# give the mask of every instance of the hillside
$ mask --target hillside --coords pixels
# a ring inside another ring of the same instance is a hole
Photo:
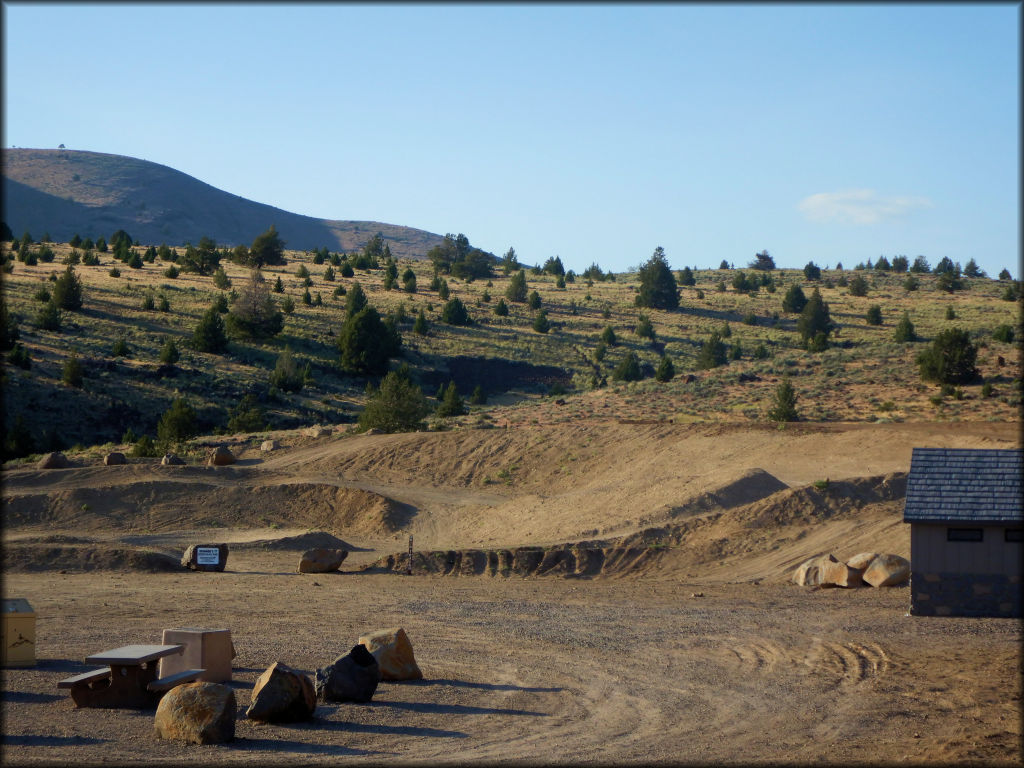
[[[346,278],[328,260],[318,265],[309,253],[286,251],[287,264],[263,270],[270,285],[280,280],[283,293],[270,293],[275,303],[294,302],[281,334],[263,341],[234,341],[219,355],[191,349],[192,331],[216,298],[244,287],[249,270],[230,262],[221,262],[232,285],[222,293],[210,277],[182,271],[172,279],[169,264],[157,257],[134,270],[103,252],[95,265],[73,267],[85,287],[81,311],[65,312],[60,331],[44,330],[37,321],[41,301],[73,252],[68,244],[51,244],[53,262],[7,261],[3,295],[30,361],[27,369],[4,365],[4,412],[8,439],[20,416],[33,450],[118,444],[127,431],[156,437],[157,420],[179,396],[195,407],[203,434],[224,433],[243,396],[254,395],[272,431],[293,430],[312,423],[349,425],[365,405],[368,378],[341,372],[336,341],[344,319],[345,295],[358,282],[381,315],[394,314],[402,339],[402,354],[391,365],[406,364],[433,406],[440,386],[453,380],[465,398],[478,386],[487,399],[459,418],[428,418],[431,428],[627,421],[765,423],[776,388],[785,375],[793,382],[800,419],[812,422],[1017,422],[1020,408],[1019,302],[1004,300],[1008,283],[989,279],[965,279],[965,289],[950,293],[939,290],[935,275],[921,275],[918,290],[906,292],[901,275],[867,270],[867,296],[851,296],[843,273],[830,269],[813,285],[797,270],[775,270],[775,290],[741,294],[728,287],[733,271],[697,270],[695,286],[682,288],[680,310],[647,310],[655,339],[637,336],[636,274],[590,283],[580,277],[560,288],[552,275],[527,274],[528,289],[537,292],[552,326],[547,334],[532,330],[536,311],[509,300],[507,317],[494,313],[511,280],[502,274],[468,283],[447,275],[444,285],[467,306],[473,323],[465,327],[444,323],[439,289],[431,289],[431,263],[401,260],[397,272],[410,268],[418,278],[414,292],[384,289],[384,269],[359,269]],[[963,327],[977,346],[979,377],[967,385],[944,388],[922,381],[915,358],[939,332]],[[782,298],[792,284],[819,288],[838,327],[832,346],[823,352],[810,352],[801,345],[794,314],[781,311]],[[286,345],[313,376],[299,393],[271,390],[269,376]],[[713,331],[724,334],[730,358],[720,367],[702,371],[698,359],[701,347]],[[638,357],[643,378],[633,382],[615,381],[614,370],[630,352]],[[85,370],[81,388],[62,383],[62,367],[73,353]],[[905,311],[915,325],[918,341],[894,342],[894,329]],[[166,341],[174,339],[182,356],[174,366],[160,365],[159,354]],[[672,359],[677,375],[660,383],[653,375],[662,353]],[[236,438],[257,447],[267,431],[249,431]],[[421,310],[429,328],[424,336],[413,332],[413,320]],[[882,324],[870,325],[865,315],[873,304],[881,308]],[[505,482],[516,473],[512,461],[492,482]],[[1017,330],[1011,342],[995,332],[1003,325]],[[600,337],[611,326],[616,342],[605,346]],[[126,349],[115,355],[114,344],[121,339]],[[307,279],[312,302],[303,303]]]
[[[328,249],[343,251],[357,251],[378,231],[382,233],[396,257],[422,258],[442,237],[419,229],[371,221],[324,220],[289,212],[225,192],[163,165],[124,156],[72,150],[3,149],[3,219],[19,236],[26,230],[38,237],[47,231],[55,241],[69,241],[75,233],[94,239],[124,229],[144,243],[182,245],[187,241],[197,243],[202,236],[212,237],[220,245],[248,244],[273,223],[289,248],[300,250]]]

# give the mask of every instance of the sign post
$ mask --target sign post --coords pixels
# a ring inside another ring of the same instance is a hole
[[[412,535],[409,536],[408,553],[406,572],[406,575],[412,575],[413,551],[413,537]]]

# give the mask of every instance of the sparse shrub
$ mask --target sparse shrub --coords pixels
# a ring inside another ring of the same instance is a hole
[[[766,345],[762,342],[754,349],[752,357],[756,360],[768,359],[769,355],[769,352]]]
[[[742,355],[742,348],[739,339],[731,345],[729,352],[729,358],[733,361],[737,361],[741,359]]]
[[[646,338],[653,341],[655,338],[655,332],[652,324],[650,318],[640,312],[635,330],[635,334],[641,338]]]
[[[295,275],[301,279],[307,278],[311,275],[308,270],[304,264],[300,264],[296,270]]]
[[[470,405],[482,405],[486,404],[487,400],[486,394],[480,385],[477,385],[474,389],[470,399]]]
[[[176,398],[170,408],[162,414],[158,424],[157,431],[158,438],[161,444],[167,446],[179,444],[198,434],[198,429],[196,413],[184,398]]]
[[[593,355],[595,362],[600,363],[603,361],[607,353],[607,344],[602,340],[599,341],[594,350]]]
[[[21,344],[16,342],[7,356],[7,363],[28,371],[31,367],[31,359],[27,350]]]
[[[211,307],[215,308],[218,313],[222,314],[226,314],[229,310],[227,296],[222,293],[216,296]]]
[[[63,383],[70,387],[79,388],[83,387],[83,381],[84,373],[83,368],[77,356],[73,352],[65,361],[62,368],[62,379]]]
[[[370,396],[364,409],[360,414],[358,420],[359,428],[364,431],[373,428],[388,433],[412,431],[423,428],[423,420],[430,410],[419,386],[413,384],[409,378],[407,370],[389,372],[383,379],[379,389],[370,388]]]
[[[130,355],[130,349],[125,338],[121,337],[114,341],[111,350],[111,354],[113,357],[128,356]]]
[[[954,320],[957,316],[955,311],[952,305],[947,305],[945,312],[945,320]]]
[[[158,311],[162,312],[166,312],[170,311],[170,305],[169,301],[166,296],[161,295],[157,303],[157,307]]]
[[[101,263],[97,255],[91,251],[88,251],[82,255],[82,264],[86,266],[97,266]]]
[[[1014,336],[1014,332],[1011,326],[1006,324],[1004,324],[997,327],[992,334],[993,339],[996,341],[1009,344],[1013,342]]]
[[[146,294],[143,298],[141,305],[141,309],[145,311],[151,311],[155,309],[155,299],[154,295],[150,294]]]
[[[849,281],[849,287],[848,291],[851,296],[862,297],[867,295],[869,286],[865,278],[860,275],[856,275],[853,279]]]
[[[265,412],[254,394],[250,393],[244,396],[230,413],[227,425],[227,430],[232,433],[247,432],[256,432],[263,431],[269,428]]]
[[[165,364],[172,365],[176,363],[180,358],[180,353],[173,338],[168,338],[161,349],[159,356],[160,362]],[[126,440],[123,442],[131,442]]]
[[[60,331],[62,326],[62,314],[60,309],[51,298],[38,312],[35,319],[36,324],[41,330],[56,331]]]
[[[751,312],[746,314],[742,319],[742,323],[746,325],[753,326],[757,326],[757,318],[755,314]]]
[[[45,284],[44,284],[33,294],[33,298],[38,301],[44,303],[51,301],[51,294]]]
[[[135,443],[129,453],[134,457],[147,457],[152,458],[160,456],[161,452],[159,448],[154,441],[149,435],[142,435]]]
[[[218,266],[217,270],[213,274],[213,281],[215,286],[220,290],[226,290],[231,287],[231,282],[222,266]],[[277,279],[278,285],[280,282],[280,276]]]
[[[287,344],[284,349],[279,355],[274,369],[271,373],[269,379],[269,386],[285,392],[298,392],[302,390],[304,381],[303,373],[299,370],[290,348]]]
[[[179,271],[175,265],[171,263],[163,273],[163,276],[170,279],[176,279],[179,275]]]
[[[420,308],[413,326],[413,332],[421,336],[426,336],[428,332],[428,324],[423,309]]]
[[[302,303],[308,306],[312,304],[312,297],[307,287],[301,298]]]
[[[600,338],[601,341],[608,346],[617,346],[617,337],[612,326],[608,325],[602,332]]]
[[[295,308],[295,304],[294,299],[290,296],[286,296],[282,301],[282,311],[286,314],[290,315],[294,313]]]
[[[984,398],[988,398],[992,396],[994,392],[991,382],[985,382],[981,389],[981,396]]]
[[[109,271],[109,276],[114,277],[119,277],[121,273],[119,269],[115,267],[112,267]]]

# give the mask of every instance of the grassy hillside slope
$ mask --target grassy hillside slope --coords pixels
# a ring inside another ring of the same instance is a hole
[[[420,258],[443,238],[422,230],[378,222],[325,220],[292,213],[224,192],[176,170],[152,162],[123,156],[74,150],[3,149],[3,218],[19,237],[26,230],[38,238],[48,231],[54,240],[68,241],[75,233],[95,239],[122,228],[144,243],[179,245],[208,236],[222,245],[248,244],[273,223],[290,249],[310,250],[323,247],[333,250],[358,250],[378,231],[384,235],[395,257]]]
[[[196,409],[204,432],[222,431],[241,398],[251,393],[261,401],[273,429],[291,429],[314,422],[342,424],[354,421],[366,399],[367,379],[341,372],[335,340],[343,321],[345,297],[334,292],[359,282],[381,314],[399,313],[404,355],[391,365],[406,363],[432,402],[440,385],[453,379],[464,397],[480,386],[489,402],[456,419],[432,419],[434,426],[544,424],[590,420],[765,422],[777,385],[788,374],[797,393],[797,412],[806,421],[1017,421],[1020,415],[1020,303],[1002,299],[1007,284],[988,279],[966,280],[967,289],[945,294],[927,274],[916,292],[905,292],[900,275],[868,271],[868,296],[853,296],[839,284],[843,273],[828,271],[817,284],[839,328],[833,347],[816,354],[801,347],[795,316],[781,312],[782,297],[792,282],[813,290],[798,270],[775,270],[776,291],[741,294],[717,286],[732,279],[730,271],[697,271],[697,285],[683,289],[678,311],[643,310],[654,326],[654,341],[637,335],[636,274],[590,285],[581,278],[559,289],[553,276],[527,274],[529,291],[537,290],[553,328],[546,334],[532,329],[536,311],[511,301],[506,318],[493,313],[511,279],[501,275],[471,283],[446,276],[450,293],[464,301],[475,323],[469,326],[449,326],[440,319],[444,302],[430,286],[432,265],[421,261],[400,261],[399,273],[410,267],[418,277],[416,293],[383,290],[383,269],[359,270],[350,278],[324,279],[329,263],[315,264],[309,254],[288,251],[286,265],[264,270],[271,285],[280,277],[285,294],[271,294],[279,304],[287,295],[296,303],[280,335],[265,342],[232,342],[226,354],[201,353],[188,348],[194,326],[220,293],[211,278],[183,272],[172,280],[160,259],[134,270],[101,253],[99,266],[75,266],[86,291],[82,311],[66,313],[61,332],[42,330],[34,320],[41,304],[36,294],[62,271],[71,246],[54,244],[55,261],[32,266],[18,261],[4,278],[4,296],[32,362],[29,370],[4,365],[4,410],[6,430],[20,414],[38,449],[118,443],[126,429],[155,436],[157,420],[176,397],[185,397]],[[953,327],[966,328],[978,348],[979,380],[946,390],[921,380],[915,358],[940,331]],[[267,380],[278,356],[287,344],[314,379],[297,394],[270,391]],[[696,364],[701,345],[713,331],[726,332],[732,359],[721,367],[701,371]],[[614,381],[613,370],[629,351],[638,355],[645,378],[629,383]],[[72,352],[82,361],[85,375],[81,389],[62,384],[62,367]],[[893,340],[895,325],[906,310],[921,340],[902,344]],[[167,339],[174,339],[183,355],[174,369],[161,368],[157,355]],[[674,362],[677,376],[663,384],[652,377],[662,352]],[[321,296],[322,306],[304,304],[300,266],[310,271],[312,296]],[[618,339],[599,362],[595,356],[603,330],[611,326]],[[248,278],[245,267],[223,263],[235,290]],[[997,341],[992,334],[1002,324],[1016,329],[1014,342]],[[413,319],[422,310],[430,328],[425,336],[412,332]],[[882,325],[869,325],[865,313],[875,303],[882,308]],[[168,300],[168,311],[142,308],[147,297]],[[123,338],[129,354],[115,357],[112,344]],[[766,357],[753,354],[763,344]]]

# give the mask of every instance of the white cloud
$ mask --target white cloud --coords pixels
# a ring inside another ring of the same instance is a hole
[[[932,207],[932,201],[924,197],[901,196],[885,197],[870,189],[855,189],[836,192],[819,193],[806,197],[798,203],[797,208],[811,221],[837,221],[841,223],[860,225],[872,225],[888,219],[898,218],[914,210]]]

